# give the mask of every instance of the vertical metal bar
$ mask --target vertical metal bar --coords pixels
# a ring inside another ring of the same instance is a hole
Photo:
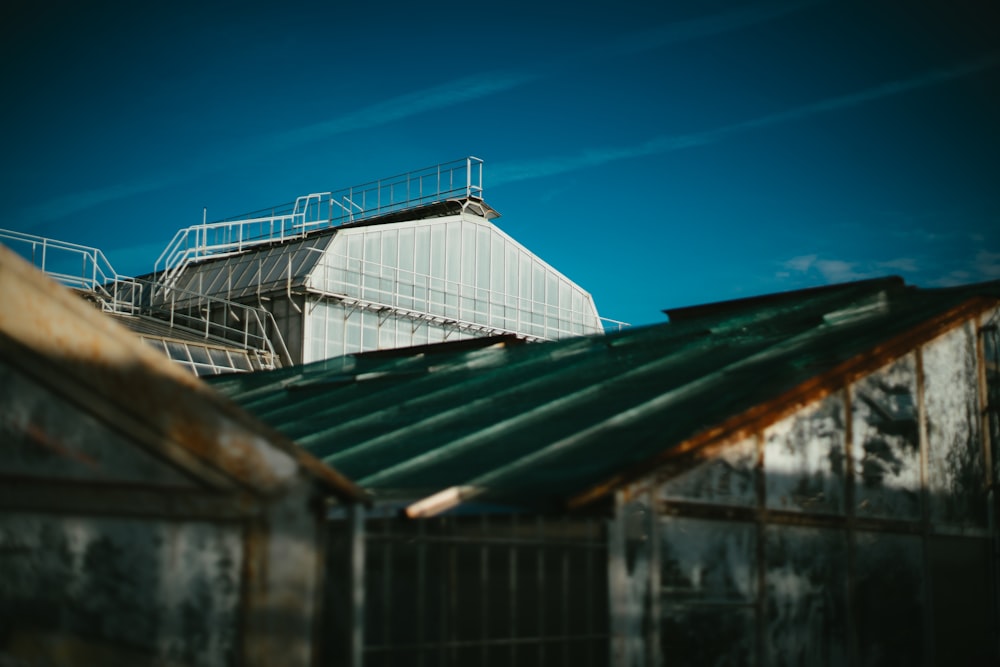
[[[756,456],[757,460],[756,467],[757,474],[755,479],[756,493],[756,528],[757,592],[755,608],[756,628],[756,665],[766,665],[769,651],[766,643],[767,637],[767,619],[766,532],[766,490],[764,437],[762,432],[758,432],[754,435],[757,452]]]
[[[615,492],[613,515],[608,524],[608,545],[607,570],[609,613],[609,652],[608,663],[612,665],[622,665],[627,663],[629,638],[628,633],[628,575],[626,567],[624,514],[624,494],[620,490]]]
[[[365,544],[364,507],[359,503],[354,503],[349,510],[350,552],[350,589],[351,593],[350,608],[350,639],[349,654],[351,667],[363,667],[365,604]]]
[[[853,618],[854,601],[857,595],[856,561],[857,554],[856,514],[854,471],[854,435],[852,406],[854,397],[851,385],[845,385],[843,395],[845,434],[844,433],[846,467],[845,474],[845,514],[847,530],[847,599],[848,619]],[[855,622],[847,622],[848,664],[860,664],[857,627]]]
[[[417,607],[418,611],[417,626],[417,648],[418,657],[417,664],[421,666],[425,665],[425,652],[424,648],[426,633],[425,620],[426,600],[426,558],[425,519],[418,519],[418,533],[416,542],[417,550]]]
[[[648,584],[650,588],[649,597],[650,602],[649,617],[649,625],[647,633],[647,648],[648,664],[653,667],[657,667],[663,663],[664,659],[661,648],[660,634],[661,610],[660,542],[659,534],[660,526],[656,511],[655,487],[647,490],[644,495],[649,509],[647,513],[648,523],[646,527],[650,548],[649,580]]]
[[[443,636],[449,647],[449,660],[444,661],[457,666],[457,649],[456,642],[458,638],[458,618],[459,612],[457,595],[458,587],[458,547],[454,542],[456,518],[450,517],[445,520],[449,528],[447,532],[449,542],[448,549],[448,569],[447,576],[442,576],[442,584],[445,588],[446,596],[442,599],[448,601],[448,608],[447,613],[443,614],[447,620],[445,627],[449,631]]]
[[[513,541],[509,547],[509,637],[512,640],[509,645],[510,650],[509,654],[510,666],[517,667],[517,644],[513,641],[517,636],[516,622],[517,618],[517,555],[516,542]],[[516,540],[517,530],[517,514],[511,516],[512,537]]]
[[[488,542],[489,524],[488,515],[482,514],[481,523],[480,559],[479,587],[480,593],[480,637],[481,643],[480,662],[483,666],[488,664],[489,651],[487,642],[489,638],[489,597]]]
[[[595,613],[594,591],[595,585],[594,549],[590,542],[594,540],[594,532],[597,527],[596,520],[586,519],[588,526],[585,559],[586,582],[585,591],[585,605],[586,613],[585,622],[586,634],[591,638],[595,633],[594,621]],[[595,652],[587,649],[587,666],[593,666],[595,661]],[[604,558],[607,565],[608,558]],[[593,640],[588,639],[588,644]],[[610,554],[605,550],[606,555]]]
[[[538,539],[536,565],[537,589],[534,593],[537,598],[536,602],[538,617],[537,635],[539,639],[537,648],[538,656],[538,664],[542,665],[546,664],[545,648],[547,639],[545,617],[545,602],[549,592],[546,590],[545,563],[544,520],[539,515],[536,519],[536,535]]]
[[[994,450],[993,435],[991,425],[991,411],[998,408],[991,404],[988,376],[988,361],[986,355],[986,337],[991,331],[988,312],[980,315],[976,322],[976,354],[980,420],[980,440],[983,452],[985,498],[987,515],[987,529],[991,537],[988,542],[990,567],[989,574],[991,581],[994,643],[993,647],[995,654],[1000,654],[1000,533],[997,529],[996,520],[996,483],[993,456]],[[1000,366],[996,370],[1000,374]]]
[[[564,667],[570,667],[570,656],[569,652],[570,642],[570,603],[569,599],[570,593],[570,547],[563,547],[561,558],[561,593],[560,597],[561,603],[560,614],[562,619],[561,628],[561,633],[563,637],[561,644],[561,662]],[[568,523],[568,519],[564,517],[563,524]]]
[[[929,459],[929,449],[927,415],[925,401],[925,380],[923,360],[924,346],[920,346],[915,352],[917,388],[918,437],[920,446],[921,488],[921,516],[922,528],[924,600],[923,617],[924,628],[923,637],[923,654],[930,657],[929,662],[934,662],[933,617],[933,599],[931,581],[930,546],[931,525],[930,518]]]

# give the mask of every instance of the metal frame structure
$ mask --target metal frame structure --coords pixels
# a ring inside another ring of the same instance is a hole
[[[176,360],[184,363],[195,372],[247,371],[255,369],[270,369],[292,361],[273,316],[267,309],[175,287],[167,289],[157,280],[124,276],[116,271],[100,249],[0,228],[0,239],[41,271],[61,284],[76,290],[95,303],[105,312],[129,320],[142,319],[163,324],[176,335],[169,339],[147,333],[144,338]],[[254,363],[248,369],[241,361],[226,362],[221,355],[209,353],[209,348],[225,351],[228,343],[239,346]],[[191,354],[171,353],[171,346],[188,347],[192,336],[205,342],[201,346],[211,358],[201,362],[193,358],[184,359]]]
[[[328,551],[327,571],[336,574],[328,581],[329,606],[349,607],[355,611],[340,616],[327,626],[328,635],[338,647],[350,645],[346,638],[354,634],[352,665],[391,665],[403,662],[415,665],[605,665],[608,634],[606,562],[608,550],[603,518],[485,513],[411,521],[376,516],[365,521],[360,531],[357,519],[336,518],[330,523],[332,546]],[[347,584],[353,580],[366,582],[360,594]]]
[[[764,665],[788,662],[866,664],[890,661],[922,664],[933,656],[970,664],[1000,651],[997,603],[1000,598],[997,511],[1000,373],[1000,311],[975,305],[951,313],[837,371],[833,385],[818,379],[793,404],[796,409],[776,412],[764,405],[748,422],[715,431],[713,440],[678,449],[678,459],[616,493],[611,535],[612,664],[670,664],[674,658],[708,665],[718,661]],[[796,438],[799,462],[782,459],[781,438]],[[897,478],[876,493],[868,476]],[[901,460],[895,447],[916,446],[911,458]],[[785,599],[792,584],[798,597]]]
[[[202,258],[236,252],[265,243],[282,242],[304,237],[309,232],[361,221],[399,211],[444,201],[482,198],[483,160],[472,156],[335,191],[310,194],[298,197],[294,203],[215,222],[206,222],[179,230],[155,263],[154,272],[162,275],[161,281],[169,287],[190,262]]]

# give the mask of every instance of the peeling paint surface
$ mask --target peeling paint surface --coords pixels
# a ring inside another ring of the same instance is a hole
[[[660,486],[660,497],[667,500],[673,499],[688,500],[696,499],[700,502],[740,506],[753,506],[756,502],[757,454],[756,439],[752,437],[725,447],[718,455],[671,479]]]
[[[4,448],[0,463],[0,470],[3,474],[109,482],[136,482],[152,485],[193,486],[193,482],[174,468],[136,447],[106,425],[13,369],[0,364],[0,435]]]
[[[927,345],[923,352],[928,448],[928,482],[932,521],[955,526],[986,526],[986,505],[979,411],[977,392],[978,382],[975,336],[971,321]]]
[[[765,444],[764,461],[767,507],[774,509],[840,514],[844,512],[845,466],[844,401],[840,394],[834,394],[814,405],[801,410],[769,427],[765,432]]]
[[[0,660],[18,664],[180,664],[196,666],[235,665],[237,607],[240,591],[242,535],[238,525],[201,522],[170,523],[162,521],[92,518],[7,513],[0,520]],[[74,654],[65,663],[61,657],[68,651]]]
[[[855,476],[855,511],[860,516],[912,519],[919,519],[921,510],[921,475],[919,427],[916,391],[916,358],[911,354],[862,379],[852,387],[852,426],[853,434],[852,463]]]

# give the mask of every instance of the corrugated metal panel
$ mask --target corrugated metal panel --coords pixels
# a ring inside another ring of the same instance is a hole
[[[538,506],[590,501],[627,480],[649,472],[668,454],[737,432],[752,420],[774,422],[797,403],[822,397],[833,383],[868,372],[995,303],[995,298],[975,299],[975,290],[913,290],[894,279],[850,284],[833,289],[792,293],[748,307],[712,309],[710,317],[688,317],[672,323],[552,343],[431,355],[419,352],[396,358],[350,356],[265,374],[221,379],[214,384],[252,412],[381,496],[415,499],[443,491],[441,505],[452,505],[467,497]],[[1000,296],[1000,286],[992,283],[979,289]]]

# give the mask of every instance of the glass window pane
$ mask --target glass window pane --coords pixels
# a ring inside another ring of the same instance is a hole
[[[915,356],[908,356],[860,380],[852,387],[852,454],[855,479],[855,512],[860,516],[916,519],[920,517],[920,492],[921,488],[920,449],[916,394],[916,371]]]
[[[856,534],[856,577],[853,605],[853,621],[857,634],[860,665],[895,664],[921,664],[924,648],[921,638],[925,635],[923,603],[924,597],[923,555],[922,539],[913,536],[860,532]]]
[[[676,602],[737,602],[752,603],[757,592],[756,524],[671,517],[660,517],[661,582],[664,601]]]
[[[844,534],[839,531],[771,525],[766,529],[766,610],[767,664],[786,665],[842,665],[847,663],[847,629],[846,584],[847,549]]]
[[[804,408],[766,429],[764,459],[767,506],[776,509],[813,512],[844,512],[845,435],[844,404],[840,394],[834,394],[811,406]]]
[[[969,322],[924,347],[923,353],[928,449],[928,479],[932,521],[957,525],[984,526],[986,519],[986,499],[983,489],[984,481],[977,388],[978,382],[974,333]]]
[[[683,500],[706,503],[732,505],[748,507],[756,505],[757,452],[756,441],[752,437],[726,446],[716,455],[666,482],[661,486],[660,497],[667,500]]]
[[[987,386],[987,402],[990,436],[989,440],[992,444],[993,484],[997,484],[1000,479],[1000,309],[992,313],[983,326],[985,371]]]
[[[189,343],[188,348],[192,359],[195,363],[200,364],[210,365],[210,361],[207,350],[205,347],[198,345],[190,345]]]

